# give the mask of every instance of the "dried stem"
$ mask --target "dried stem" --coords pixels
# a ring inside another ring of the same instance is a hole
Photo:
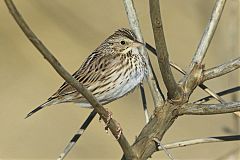
[[[239,68],[240,66],[240,57],[239,57],[235,59],[220,65],[213,68],[207,69],[207,70],[203,72],[203,80],[201,81],[204,81],[212,79],[223,75],[233,71]]]
[[[11,14],[12,15],[19,26],[25,34],[26,36],[38,50],[43,56],[53,67],[57,72],[67,83],[73,87],[86,98],[95,110],[100,116],[104,121],[106,123],[107,123],[107,119],[109,116],[109,114],[90,92],[80,83],[67,72],[62,66],[59,62],[52,54],[37,37],[26,23],[23,18],[17,10],[12,0],[5,0],[5,2]],[[125,137],[122,133],[118,139],[118,130],[119,126],[115,119],[111,119],[108,124],[111,131],[113,135],[117,138],[120,145],[126,157],[131,158],[135,157],[136,156],[129,144],[129,143]]]
[[[240,101],[235,101],[237,102],[232,102],[217,104],[196,104],[188,103],[183,105],[179,111],[179,114],[182,115],[206,115],[219,114],[230,113],[240,111]]]
[[[140,90],[142,99],[143,109],[145,117],[145,122],[148,123],[149,121],[149,113],[148,112],[146,98],[144,88],[142,82],[140,85]]]
[[[149,0],[150,12],[150,14],[152,25],[154,36],[157,54],[159,66],[160,68],[164,83],[167,89],[169,99],[175,100],[179,100],[181,96],[181,89],[177,84],[175,80],[171,70],[169,61],[169,57],[166,44],[164,35],[162,22],[161,18],[160,9],[159,0]]]
[[[58,159],[56,160],[63,160],[74,146],[78,140],[82,135],[85,131],[96,115],[97,114],[94,109],[89,115],[82,125],[81,126],[74,135],[68,144],[65,148],[63,152],[60,154]]]
[[[223,91],[217,93],[218,96],[222,96],[226,95],[240,91],[240,86],[236,86],[238,87],[234,87]],[[207,97],[202,98],[192,103],[196,104],[200,104],[205,103],[213,99],[215,97],[211,96],[207,96]]]
[[[236,141],[240,140],[240,135],[234,135],[232,136],[226,136],[210,137],[197,139],[189,140],[182,141],[169,144],[164,145],[165,148],[170,149],[176,148],[189,146],[199,144],[209,143],[218,142],[223,142]],[[163,149],[160,145],[158,148],[159,151],[163,150]]]
[[[160,106],[162,106],[164,103],[164,98],[162,93],[159,87],[158,82],[154,76],[150,60],[149,59],[146,49],[143,46],[139,51],[144,56],[148,63],[147,68],[148,66],[148,71],[149,73],[147,79],[148,77],[148,83],[153,99],[155,107]],[[123,0],[125,8],[126,13],[128,18],[129,24],[134,33],[136,34],[137,38],[139,41],[144,43],[144,40],[142,36],[138,19],[134,5],[133,1],[131,0]]]
[[[211,17],[209,21],[207,26],[206,27],[203,35],[199,44],[196,52],[194,56],[193,57],[190,67],[190,71],[191,70],[193,69],[195,65],[200,65],[202,62],[206,54],[208,48],[210,44],[216,29],[220,18],[224,8],[226,0],[217,0],[215,4],[214,8],[212,12]]]

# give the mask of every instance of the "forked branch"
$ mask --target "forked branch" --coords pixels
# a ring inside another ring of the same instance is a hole
[[[5,0],[5,2],[11,14],[12,15],[19,26],[25,34],[26,36],[38,50],[44,57],[53,67],[62,78],[69,84],[73,87],[86,98],[95,110],[100,116],[104,121],[104,122],[109,124],[109,128],[114,136],[117,138],[120,145],[124,153],[127,158],[131,158],[135,157],[135,155],[128,142],[124,135],[121,133],[120,137],[118,137],[119,132],[118,131],[119,126],[115,119],[110,119],[108,123],[108,121],[109,114],[90,92],[80,83],[67,72],[59,62],[52,54],[37,37],[26,23],[16,8],[12,0]]]

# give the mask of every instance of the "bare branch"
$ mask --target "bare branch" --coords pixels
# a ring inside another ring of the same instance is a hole
[[[150,60],[149,59],[146,49],[143,46],[140,50],[140,52],[143,56],[144,54],[145,59],[147,59],[148,65],[147,65],[149,73],[148,78],[148,83],[153,99],[155,107],[158,106],[162,106],[164,102],[164,97],[162,93],[158,84],[158,82],[154,76]],[[142,36],[138,19],[134,5],[133,1],[131,0],[123,0],[125,8],[126,13],[128,18],[129,24],[132,30],[133,30],[137,37],[139,41],[144,43],[144,40]]]
[[[189,140],[178,142],[173,143],[164,145],[165,148],[167,149],[171,149],[176,148],[189,146],[199,144],[209,143],[218,142],[223,142],[236,141],[240,140],[240,135],[235,135],[231,136],[226,136],[210,137],[197,139]],[[158,148],[159,151],[163,150],[163,149],[160,145]]]
[[[240,111],[240,101],[235,101],[237,102],[232,102],[217,104],[196,104],[188,103],[183,105],[179,111],[179,115],[206,115],[219,114],[230,113]]]
[[[95,110],[100,116],[104,121],[106,123],[108,122],[107,118],[109,117],[109,114],[90,92],[80,83],[67,72],[58,61],[52,54],[37,37],[32,31],[26,23],[23,18],[17,10],[12,0],[5,0],[5,2],[10,12],[19,26],[25,34],[26,36],[38,50],[44,57],[53,67],[62,78],[69,84],[73,87],[86,98]],[[136,156],[131,147],[129,143],[123,134],[121,134],[119,138],[118,131],[119,126],[115,119],[111,119],[108,124],[111,131],[113,135],[117,138],[120,145],[126,157],[131,158]]]
[[[159,0],[149,0],[150,12],[151,19],[154,36],[157,53],[158,61],[161,72],[163,79],[165,85],[168,91],[168,95],[170,99],[177,100],[179,100],[180,97],[182,92],[181,93],[181,89],[177,84],[172,73],[169,62],[169,57],[166,45],[163,29],[161,17],[160,10]]]
[[[214,33],[216,29],[220,18],[224,8],[226,0],[217,0],[215,4],[214,8],[212,12],[211,17],[206,27],[203,35],[199,44],[196,52],[193,58],[190,66],[190,70],[192,70],[193,69],[195,65],[200,65],[202,62],[204,58],[211,41],[213,37]]]
[[[148,112],[146,98],[144,88],[142,82],[140,85],[141,98],[142,96],[143,109],[145,117],[145,122],[148,123],[149,121],[149,113]]]
[[[89,115],[87,118],[78,130],[74,135],[68,144],[65,148],[63,152],[60,154],[58,159],[56,160],[63,160],[74,146],[78,140],[82,135],[85,131],[96,115],[97,114],[94,109]]]
[[[240,91],[240,86],[236,86],[238,87],[234,87],[223,91],[217,93],[218,96],[222,96],[233,93]],[[197,104],[201,104],[209,101],[215,97],[211,96],[208,96],[206,97],[205,97],[194,102],[192,103]]]
[[[203,80],[201,81],[204,81],[212,79],[223,75],[233,71],[239,68],[240,66],[240,57],[237,58],[232,60],[226,63],[225,63],[213,68],[211,68],[203,72]]]
[[[168,150],[161,144],[160,140],[159,140],[156,138],[153,139],[157,144],[158,149],[160,146],[162,150],[163,149],[167,156],[172,160],[174,160],[173,156],[172,156]]]

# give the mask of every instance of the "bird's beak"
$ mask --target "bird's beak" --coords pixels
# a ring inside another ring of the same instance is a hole
[[[145,44],[136,40],[133,42],[133,47],[136,47],[145,46]]]

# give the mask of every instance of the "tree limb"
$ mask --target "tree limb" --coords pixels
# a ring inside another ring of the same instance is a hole
[[[193,57],[190,67],[190,71],[191,70],[193,69],[195,65],[200,65],[202,62],[206,54],[208,48],[210,44],[216,29],[220,18],[224,8],[226,0],[217,0],[215,4],[214,8],[212,12],[211,17],[206,27],[203,35],[199,44],[196,52],[194,56]]]
[[[126,157],[131,158],[135,157],[136,156],[131,147],[129,143],[123,134],[122,132],[119,138],[118,136],[119,132],[117,131],[119,127],[118,123],[114,119],[110,119],[109,124],[107,119],[109,116],[109,114],[90,92],[80,83],[68,73],[58,61],[52,54],[37,37],[32,31],[26,23],[23,18],[17,10],[12,0],[5,0],[5,2],[11,14],[12,15],[19,26],[25,34],[26,36],[38,50],[43,56],[53,67],[57,72],[67,83],[73,87],[86,98],[95,110],[100,116],[104,121],[106,124],[107,122],[112,133],[118,141]]]
[[[161,71],[161,74],[163,78],[164,83],[168,91],[169,100],[170,99],[175,100],[179,100],[182,93],[181,91],[183,91],[181,89],[176,82],[172,73],[169,62],[169,57],[167,49],[164,35],[162,22],[161,18],[160,9],[159,0],[149,0],[150,12],[151,21],[153,30],[155,43],[156,47],[157,54],[159,66]]]
[[[202,81],[206,81],[223,75],[233,71],[239,68],[240,66],[240,57],[237,58],[230,61],[215,67],[208,69],[207,70],[203,72],[203,77]]]
[[[240,111],[240,101],[235,101],[237,102],[232,102],[217,104],[196,104],[188,103],[183,105],[179,111],[179,115],[206,115],[219,114],[230,113]]]
[[[164,97],[160,88],[157,80],[152,68],[152,66],[146,50],[144,47],[141,47],[139,51],[144,56],[147,61],[148,65],[147,64],[149,74],[147,78],[148,78],[148,83],[153,99],[155,107],[158,106],[162,106],[164,103]],[[144,43],[144,40],[142,36],[138,19],[134,5],[133,1],[131,0],[123,0],[126,13],[128,18],[129,24],[134,33],[136,34],[137,38],[139,41]]]
[[[197,139],[181,141],[182,142],[177,142],[169,144],[164,145],[165,148],[170,149],[176,148],[189,146],[199,144],[209,143],[218,142],[223,142],[236,141],[240,140],[240,135],[235,135],[231,136],[226,136],[210,137]],[[158,148],[159,151],[163,150],[163,149],[160,145]]]

